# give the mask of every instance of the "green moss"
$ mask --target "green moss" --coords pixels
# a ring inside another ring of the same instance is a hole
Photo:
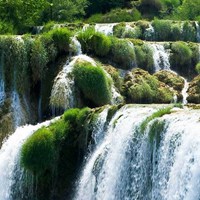
[[[120,23],[116,25],[113,27],[113,35],[117,37],[122,38],[126,28],[126,24],[124,23]]]
[[[48,33],[51,34],[54,42],[57,48],[58,48],[58,52],[61,53],[65,53],[69,51],[69,45],[71,40],[70,38],[72,35],[70,31],[66,28],[56,28],[58,29],[54,29]]]
[[[195,42],[196,40],[196,32],[195,28],[190,22],[186,21],[186,23],[185,21],[182,28],[183,32],[182,30],[182,35],[183,41],[190,41]]]
[[[79,63],[74,66],[73,74],[74,74],[75,83],[80,90],[83,94],[85,98],[92,102],[94,105],[99,106],[104,105],[110,103],[111,99],[111,81],[107,76],[102,68],[98,66],[93,66],[89,63]]]
[[[135,46],[135,51],[137,63],[138,67],[148,71],[149,72],[153,72],[154,68],[153,53],[151,49],[148,45],[145,44],[140,46]]]
[[[172,107],[170,105],[169,107],[163,108],[155,112],[150,116],[148,117],[141,123],[140,128],[142,133],[144,133],[145,130],[149,122],[155,119],[156,118],[162,117],[163,115],[170,114],[171,112]]]
[[[74,108],[67,110],[64,114],[63,119],[64,117],[64,121],[66,121],[67,123],[67,121],[71,123],[75,123],[76,121],[77,116],[79,113],[80,109],[76,108]]]
[[[200,63],[198,63],[195,68],[197,73],[200,74]]]
[[[47,66],[46,66],[48,62],[48,59],[46,50],[43,44],[39,38],[35,39],[32,45],[31,50],[30,65],[31,63],[32,79],[35,83],[36,82],[43,79],[41,78],[45,75],[44,71],[45,72]]]
[[[91,53],[93,49],[92,45],[91,47],[92,39],[93,35],[96,33],[94,27],[90,27],[88,28],[84,31],[81,31],[78,35],[77,37],[81,44],[83,52],[87,53]]]
[[[109,53],[111,46],[111,39],[103,34],[101,33],[96,32],[92,37],[91,42],[91,44],[94,50],[94,53],[98,56],[102,56],[102,57],[107,55]]]
[[[165,121],[155,120],[151,125],[149,131],[149,139],[152,144],[155,139],[156,141],[157,146],[160,142],[160,134],[164,131],[165,127]]]
[[[84,126],[85,122],[86,119],[91,112],[91,109],[87,107],[86,107],[82,109],[81,109],[77,116],[76,121],[76,122],[80,128]]]
[[[188,47],[186,43],[182,42],[176,42],[172,44],[171,49],[173,53],[172,57],[173,61],[177,63],[178,64],[182,65],[190,63],[192,56],[192,52],[190,48]]]
[[[113,39],[111,51],[112,51],[112,57],[113,61],[117,63],[119,66],[119,68],[125,69],[129,69],[133,68],[136,64],[136,60],[134,48],[133,44],[129,41],[125,40]]]
[[[53,165],[55,156],[54,152],[55,152],[54,142],[54,138],[52,132],[46,128],[41,128],[28,138],[28,140],[23,144],[21,154],[21,162],[22,166],[31,171],[35,174],[38,174],[48,169]]]
[[[156,40],[161,41],[170,41],[171,33],[171,22],[167,20],[161,20],[155,19],[157,20],[154,20],[152,24],[154,28],[155,32],[155,36]]]

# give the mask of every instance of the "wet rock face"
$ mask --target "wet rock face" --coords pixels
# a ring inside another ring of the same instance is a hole
[[[199,104],[200,102],[200,75],[199,75],[196,77],[190,82],[188,91],[188,95],[189,95],[187,100],[188,100],[189,103],[195,103]]]
[[[127,102],[132,103],[169,103],[173,100],[173,96],[175,93],[175,91],[163,82],[159,81],[156,77],[141,69],[137,68],[128,73],[125,77],[124,82],[124,93],[127,99]]]

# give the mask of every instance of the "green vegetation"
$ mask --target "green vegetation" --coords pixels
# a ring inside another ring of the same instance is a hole
[[[195,68],[197,73],[200,74],[200,63],[198,63]]]
[[[124,94],[126,97],[127,102],[132,103],[169,103],[172,101],[173,97],[173,91],[170,90],[169,87],[162,82],[158,81],[158,79],[142,69],[137,68],[135,69],[134,69],[129,73],[125,76],[124,84],[123,86],[124,90]]]
[[[157,120],[155,120],[150,126],[149,135],[149,139],[152,144],[154,140],[156,140],[156,144],[158,145],[160,141],[160,134],[164,131],[165,127],[165,121]]]
[[[123,9],[117,8],[119,9],[114,9],[109,12],[105,14],[97,14],[93,15],[88,19],[87,20],[88,23],[92,22],[101,23],[106,23],[123,22],[127,22],[136,21],[141,19],[141,13],[135,8],[134,8],[130,10]]]
[[[174,42],[176,43],[172,43],[171,50],[172,50],[171,59],[172,61],[171,62],[175,65],[182,66],[190,64],[192,56],[192,52],[189,46],[187,46],[187,44],[183,42]]]
[[[91,103],[97,106],[105,105],[106,104],[110,103],[111,99],[111,81],[106,74],[103,69],[99,66],[93,66],[89,63],[85,62],[86,63],[77,63],[74,67],[73,73],[74,75],[75,83],[80,90],[83,94],[85,99],[91,101]]]
[[[149,124],[149,122],[155,119],[164,116],[162,115],[170,114],[171,112],[172,106],[168,106],[170,107],[163,108],[155,112],[150,116],[145,119],[140,126],[141,132],[144,133],[145,129],[146,129],[148,124]]]
[[[133,68],[136,64],[136,58],[133,44],[129,41],[125,40],[113,39],[112,44],[111,50],[112,54],[112,60],[116,63],[118,64],[119,68],[124,69],[129,69]]]
[[[83,31],[79,33],[78,38],[82,46],[82,50],[85,52],[90,53],[92,53],[98,56],[102,57],[107,55],[110,51],[111,45],[111,41],[110,37],[104,35],[104,34],[97,32],[95,32],[94,28],[89,28],[85,31]]]
[[[46,128],[41,128],[32,135],[26,142],[23,146],[22,148],[21,155],[21,162],[22,166],[31,171],[35,174],[37,173],[38,174],[52,167],[52,166],[55,161],[54,159],[55,155],[54,138],[52,132],[50,131]]]

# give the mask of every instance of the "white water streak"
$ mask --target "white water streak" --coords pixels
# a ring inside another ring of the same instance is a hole
[[[25,140],[37,130],[43,126],[47,126],[52,122],[58,119],[59,118],[55,118],[55,119],[38,124],[34,126],[32,125],[28,125],[21,127],[17,128],[17,129],[14,134],[13,134],[4,142],[2,147],[0,151],[0,199],[3,200],[11,200],[11,188],[15,181],[13,172],[16,167],[17,164],[19,164],[20,154],[21,147]],[[18,166],[19,171],[20,173],[20,166]],[[18,174],[22,174],[23,171],[21,169],[21,173]],[[20,178],[23,175],[19,175]]]

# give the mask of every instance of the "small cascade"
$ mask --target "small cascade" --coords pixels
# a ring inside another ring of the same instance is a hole
[[[60,108],[65,109],[75,107],[76,103],[74,97],[74,79],[72,75],[72,72],[74,65],[78,59],[84,60],[91,63],[92,65],[96,66],[96,65],[95,61],[91,58],[85,55],[78,55],[80,56],[75,56],[69,64],[68,61],[67,61],[63,68],[59,73],[55,79],[54,82],[51,93],[50,102],[53,108],[54,111],[56,107],[57,108]]]
[[[154,27],[150,24],[149,23],[149,28],[146,29],[144,34],[145,38],[145,40],[148,40],[153,41],[154,39],[155,32]]]
[[[200,42],[200,27],[197,21],[195,21],[195,23],[197,34],[197,42]]]
[[[103,33],[106,35],[113,35],[113,29],[116,24],[117,26],[117,23],[111,23],[109,24],[96,24],[95,27],[95,31]]]
[[[71,44],[70,45],[71,51],[75,53],[75,55],[81,55],[82,53],[81,45],[79,41],[77,40],[76,36],[75,36],[71,38]]]
[[[5,91],[5,86],[3,74],[3,70],[2,61],[0,63],[0,106],[4,101],[6,96]]]
[[[18,93],[14,90],[11,94],[11,105],[13,116],[13,122],[14,128],[18,128],[17,127],[26,123],[26,119],[22,104],[21,103],[20,98]]]
[[[150,44],[150,46],[153,52],[153,56],[155,72],[162,70],[170,70],[169,53],[167,52],[166,51],[163,45],[162,44],[158,44],[157,43],[153,44]]]
[[[11,191],[12,186],[16,181],[20,182],[22,177],[23,171],[20,167],[19,159],[20,157],[20,151],[23,144],[25,140],[37,130],[43,126],[47,126],[54,121],[58,119],[59,118],[55,118],[54,120],[44,122],[40,124],[34,125],[36,126],[30,125],[25,125],[27,126],[17,128],[17,129],[14,134],[13,134],[4,142],[2,147],[0,151],[0,199],[3,200],[11,200],[12,193]],[[17,173],[17,178],[18,180],[15,179],[16,175]],[[15,190],[21,189],[19,188],[15,188]],[[19,199],[23,199],[21,198],[19,197]]]
[[[183,97],[183,102],[182,100],[183,105],[186,105],[187,103],[187,99],[188,95],[187,90],[188,92],[189,85],[188,81],[184,78],[182,77],[184,80],[184,87],[181,93]]]

